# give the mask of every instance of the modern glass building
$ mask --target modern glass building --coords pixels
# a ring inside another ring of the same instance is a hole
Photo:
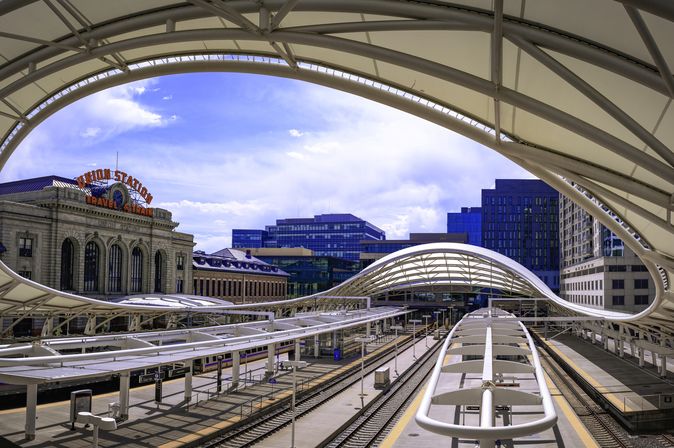
[[[289,275],[287,289],[288,298],[300,297],[324,291],[345,281],[360,271],[359,263],[335,257],[317,255],[313,250],[298,248],[261,248],[259,249],[251,249],[251,254],[256,258],[282,270]]]
[[[481,207],[462,207],[460,212],[451,212],[447,213],[447,233],[466,233],[468,236],[467,243],[478,246],[482,246],[482,211]]]
[[[483,247],[496,251],[515,260],[535,273],[555,292],[559,292],[559,268],[560,264],[559,243],[559,193],[541,180],[516,180],[496,179],[495,189],[482,189],[482,243]]]
[[[232,248],[256,248],[265,247],[265,243],[269,239],[267,231],[254,229],[232,229]]]
[[[351,214],[325,214],[316,215],[312,218],[296,218],[280,219],[276,221],[276,225],[266,226],[266,230],[233,230],[233,246],[237,248],[256,248],[260,247],[277,248],[304,248],[311,249],[318,256],[324,256],[335,257],[357,262],[361,249],[360,242],[364,240],[385,240],[385,232],[372,224]]]

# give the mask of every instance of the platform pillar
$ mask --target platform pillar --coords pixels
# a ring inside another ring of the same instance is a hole
[[[273,374],[275,370],[275,363],[276,345],[273,343],[268,345],[267,350],[268,348],[268,355],[266,367],[266,373],[269,374]]]
[[[120,414],[120,418],[123,420],[127,420],[129,416],[129,401],[130,379],[130,371],[125,371],[120,373],[120,387],[119,392]]]
[[[232,354],[232,388],[237,388],[239,384],[240,370],[240,355],[239,351],[233,351]]]
[[[644,363],[645,351],[642,347],[637,347],[637,348],[639,352],[639,367],[644,367]]]
[[[36,431],[36,416],[37,394],[37,384],[28,384],[26,394],[26,410],[25,433],[25,438],[28,440],[34,440]]]
[[[367,322],[366,325],[366,332],[365,336],[368,337],[371,335],[371,322]]]
[[[332,334],[332,349],[338,348],[338,338],[337,331],[333,331]]]
[[[604,333],[602,334],[602,338],[603,346],[604,350],[608,351],[608,339],[609,339],[606,333]]]
[[[301,352],[300,354],[301,347],[300,343],[301,341],[300,339],[296,339],[295,342],[295,347],[294,360],[296,361],[300,361],[300,360]]]
[[[666,367],[667,359],[666,355],[662,354],[660,356],[661,363],[660,370],[660,376],[664,378],[667,376],[667,369]]]
[[[317,358],[320,356],[320,337],[319,335],[315,335],[314,338],[314,357]]]
[[[188,366],[189,370],[185,373],[184,380],[185,381],[184,386],[184,400],[186,404],[190,404],[192,393],[192,382],[193,378],[192,367],[192,361],[188,361]]]

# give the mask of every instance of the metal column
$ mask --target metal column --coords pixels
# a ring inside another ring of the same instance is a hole
[[[268,355],[266,367],[266,373],[269,374],[273,374],[275,371],[275,364],[276,344],[273,343],[268,345],[267,350],[268,348]]]
[[[301,356],[300,349],[301,351],[301,344],[300,346],[301,341],[300,339],[296,339],[295,342],[295,350],[294,359],[295,361],[299,361]]]
[[[193,377],[192,372],[192,361],[190,361],[188,365],[189,370],[185,374],[184,378],[185,382],[184,396],[186,404],[189,404],[191,400],[192,390],[192,381]]]
[[[233,351],[232,354],[232,388],[237,388],[239,384],[240,370],[240,355],[239,351]]]
[[[37,384],[28,384],[26,394],[26,411],[25,434],[25,438],[28,440],[34,440],[36,431],[36,415],[37,393]]]
[[[317,358],[320,356],[320,337],[318,334],[314,336],[314,357]]]
[[[127,420],[129,416],[129,400],[130,378],[130,371],[125,371],[120,374],[119,404],[120,402],[120,416],[122,420]]]

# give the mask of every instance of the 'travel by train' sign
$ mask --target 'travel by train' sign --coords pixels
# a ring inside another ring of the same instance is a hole
[[[83,174],[76,179],[79,187],[82,189],[89,187],[90,193],[85,198],[87,204],[136,214],[151,217],[153,216],[153,209],[142,205],[131,197],[129,189],[134,190],[142,198],[146,205],[151,203],[153,196],[143,184],[136,178],[120,170],[102,169],[96,169]],[[111,181],[114,182],[110,185],[103,184]]]

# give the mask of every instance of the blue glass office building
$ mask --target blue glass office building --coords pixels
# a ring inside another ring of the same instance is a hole
[[[234,229],[232,235],[232,244],[234,248],[292,248],[299,247],[313,250],[317,256],[326,256],[335,257],[357,262],[361,251],[360,242],[364,240],[385,240],[385,232],[372,224],[351,214],[324,214],[316,215],[312,218],[296,218],[280,219],[276,221],[276,225],[266,226],[266,230],[256,230]]]
[[[317,256],[329,256],[341,258],[352,261],[359,261],[359,255],[361,250],[360,241],[365,240],[385,240],[385,232],[368,222],[351,214],[325,214],[316,215],[312,218],[300,218],[278,219],[275,226],[265,226],[270,239],[275,241],[275,247],[281,248],[302,247],[313,250]]]
[[[462,207],[459,213],[453,212],[447,213],[447,233],[466,233],[468,236],[467,243],[476,246],[482,246],[482,211],[481,207]]]
[[[248,229],[232,229],[232,248],[258,248],[267,247],[264,245],[268,240],[268,232],[264,230]]]
[[[559,210],[559,193],[541,180],[511,180],[497,179],[495,189],[482,189],[482,239],[483,247],[493,250],[511,258],[531,270],[538,276],[555,292],[559,292],[559,267],[560,263],[558,214]]]

